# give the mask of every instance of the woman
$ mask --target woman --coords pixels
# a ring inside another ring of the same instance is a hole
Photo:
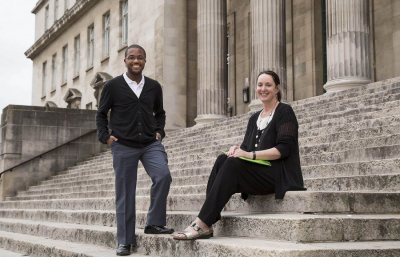
[[[233,194],[239,192],[243,195],[262,195],[275,193],[275,199],[282,199],[288,190],[305,190],[300,165],[298,138],[298,123],[293,110],[289,105],[280,102],[281,98],[281,93],[279,88],[280,80],[277,74],[272,71],[263,71],[258,75],[256,92],[263,105],[263,109],[250,117],[243,142],[240,147],[236,145],[231,147],[226,155],[220,155],[217,159],[211,172],[207,186],[206,199],[196,220],[183,231],[174,234],[173,238],[179,240],[190,240],[213,237],[212,225],[221,218],[220,214],[223,208]],[[255,160],[270,160],[270,167],[237,158],[242,157]]]

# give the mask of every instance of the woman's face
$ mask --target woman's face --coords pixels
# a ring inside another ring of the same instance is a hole
[[[275,83],[272,77],[272,76],[265,74],[261,74],[258,78],[256,91],[259,99],[263,102],[267,102],[272,101],[277,98],[277,94],[279,91],[278,87]]]

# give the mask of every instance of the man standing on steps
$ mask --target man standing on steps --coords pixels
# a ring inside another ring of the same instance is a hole
[[[138,161],[140,160],[152,181],[151,192],[151,201],[147,217],[147,224],[144,230],[146,234],[172,234],[174,229],[166,228],[166,201],[172,179],[170,173],[167,162],[167,156],[161,141],[165,134],[164,130],[165,122],[165,112],[163,108],[162,89],[158,82],[142,75],[146,60],[146,51],[139,45],[130,45],[125,52],[124,62],[127,69],[125,73],[110,80],[106,84],[102,92],[96,119],[99,140],[103,143],[111,146],[113,158],[113,164],[115,175],[117,234],[118,246],[116,252],[119,256],[131,254],[131,248],[136,247],[135,228],[135,199]],[[111,109],[109,123],[107,116]]]

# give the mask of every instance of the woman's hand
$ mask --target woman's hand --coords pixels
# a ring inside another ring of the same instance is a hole
[[[232,157],[237,149],[239,149],[239,146],[237,145],[233,145],[235,146],[231,146],[227,154],[228,157]]]
[[[243,157],[247,158],[252,159],[252,154],[251,152],[247,152],[239,148],[234,152],[233,157]]]

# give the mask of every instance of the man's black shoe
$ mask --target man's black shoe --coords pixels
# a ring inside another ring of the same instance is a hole
[[[123,244],[119,244],[116,250],[116,255],[119,256],[126,256],[131,254],[131,245],[129,244],[125,245]]]
[[[149,225],[147,225],[144,230],[144,233],[147,234],[171,234],[175,231],[173,229],[165,227],[166,226]]]

